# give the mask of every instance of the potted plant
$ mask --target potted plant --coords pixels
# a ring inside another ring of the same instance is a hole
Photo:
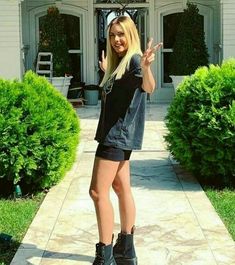
[[[170,57],[170,66],[169,64],[170,72],[170,76],[172,79],[175,90],[184,77],[184,76],[193,74],[199,66],[204,66],[208,65],[208,55],[207,48],[205,42],[205,36],[203,28],[203,22],[202,18],[199,13],[197,6],[193,3],[187,2],[187,8],[183,11],[179,26],[176,35],[175,42],[173,46],[173,51]]]
[[[64,31],[64,21],[57,7],[53,6],[48,8],[46,16],[42,20],[40,27],[40,38],[38,50],[40,52],[48,52],[52,53],[53,57],[53,77],[51,81],[54,86],[63,94],[67,97],[68,89],[72,76],[69,75],[69,64],[70,60],[68,52],[68,48],[67,44],[66,35]]]

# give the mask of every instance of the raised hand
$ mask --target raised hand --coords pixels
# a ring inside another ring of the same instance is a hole
[[[142,58],[141,59],[141,66],[142,70],[143,70],[149,67],[154,60],[155,58],[155,52],[161,48],[163,44],[164,43],[159,43],[155,45],[152,48],[153,38],[150,38],[150,39],[147,44],[147,48],[143,54]]]
[[[102,71],[105,72],[107,68],[107,59],[105,55],[104,50],[102,50],[101,61],[99,61],[99,65]]]

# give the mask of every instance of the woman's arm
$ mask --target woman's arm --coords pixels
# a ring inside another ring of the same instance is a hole
[[[152,93],[154,91],[155,87],[155,80],[154,78],[150,67],[144,69],[142,68],[143,81],[142,82],[142,89],[148,93]]]
[[[155,80],[152,73],[151,66],[152,63],[155,59],[155,53],[162,45],[162,43],[158,43],[158,44],[151,48],[153,40],[152,38],[151,38],[147,45],[147,48],[143,55],[141,59],[141,66],[143,78],[142,85],[143,90],[147,92],[147,93],[151,93],[154,91],[155,87]]]

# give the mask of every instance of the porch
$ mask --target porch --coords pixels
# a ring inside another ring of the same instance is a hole
[[[35,69],[35,61],[38,49],[38,44],[40,37],[40,22],[47,10],[49,6],[56,5],[67,20],[69,24],[68,29],[68,35],[72,36],[76,39],[71,45],[68,52],[73,60],[72,70],[74,75],[81,81],[87,84],[96,84],[100,81],[100,76],[98,63],[100,55],[105,43],[105,29],[111,16],[118,13],[121,9],[125,8],[126,13],[134,18],[140,33],[141,42],[143,49],[149,36],[152,36],[156,42],[164,41],[164,48],[158,54],[156,62],[153,66],[153,71],[157,81],[158,89],[151,97],[152,102],[168,102],[172,99],[174,92],[169,73],[168,63],[170,54],[172,50],[174,35],[174,28],[177,15],[181,13],[186,6],[186,0],[174,1],[176,0],[148,1],[99,1],[77,0],[11,0],[13,1],[1,0],[0,18],[4,23],[5,27],[0,29],[0,54],[1,58],[0,67],[0,76],[8,78],[22,77],[23,73],[29,69]],[[230,0],[210,0],[205,3],[200,0],[195,1],[203,18],[203,24],[205,36],[211,63],[220,63],[224,58],[235,56],[235,20],[233,17],[235,10],[235,3]]]

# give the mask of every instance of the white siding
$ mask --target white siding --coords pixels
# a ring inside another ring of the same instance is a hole
[[[0,3],[0,62],[0,77],[9,78],[20,78],[21,74],[21,54],[20,25],[19,4],[19,0],[1,0]]]
[[[55,0],[24,0],[27,2],[27,6],[28,10],[31,9],[45,5],[55,5]],[[67,4],[81,7],[87,9],[88,7],[88,1],[92,1],[90,0],[64,0],[61,2],[65,5]]]
[[[222,29],[223,47],[223,58],[225,59],[231,57],[235,57],[235,1],[233,0],[222,0],[222,9],[221,7],[222,13],[222,19],[223,17],[222,24]]]

